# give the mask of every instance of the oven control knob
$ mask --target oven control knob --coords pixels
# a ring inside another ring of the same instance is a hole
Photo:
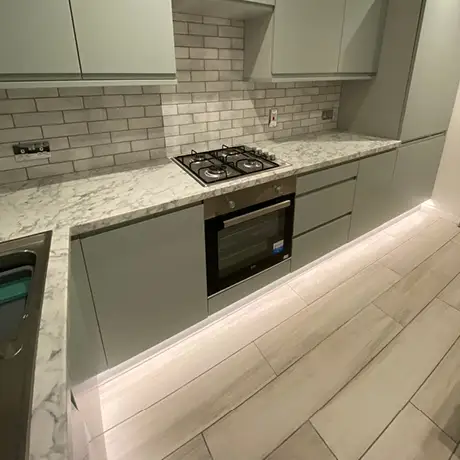
[[[274,185],[273,187],[275,192],[279,195],[282,193],[282,187],[279,185]]]
[[[236,205],[236,204],[233,200],[229,200],[228,202],[230,209],[235,209]]]

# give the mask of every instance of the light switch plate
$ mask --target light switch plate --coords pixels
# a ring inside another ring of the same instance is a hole
[[[271,108],[269,112],[269,127],[276,127],[277,125],[277,120],[278,110],[274,108]]]

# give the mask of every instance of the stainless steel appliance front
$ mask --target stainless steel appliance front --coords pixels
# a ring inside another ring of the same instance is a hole
[[[287,178],[213,198],[204,202],[206,241],[207,274],[208,294],[210,296],[291,257],[295,194],[295,178]]]

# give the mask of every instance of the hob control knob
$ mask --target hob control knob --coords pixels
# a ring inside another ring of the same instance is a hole
[[[269,154],[269,159],[273,161],[276,160],[276,155],[274,154]]]

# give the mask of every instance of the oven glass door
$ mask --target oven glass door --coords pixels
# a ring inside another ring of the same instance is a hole
[[[294,194],[283,197],[222,216],[217,217],[206,221],[206,248],[208,295],[211,295],[254,275],[290,257],[292,248],[292,242],[294,207]]]

